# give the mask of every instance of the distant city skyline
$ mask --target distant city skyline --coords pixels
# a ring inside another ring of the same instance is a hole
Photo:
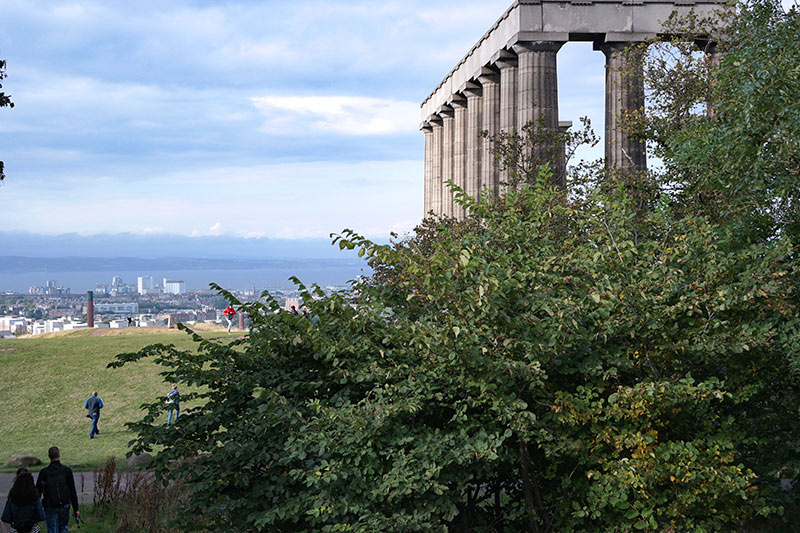
[[[417,131],[420,120],[419,104],[508,7],[512,0],[373,1],[313,0],[251,2],[222,0],[190,0],[125,2],[104,0],[1,0],[0,57],[8,61],[4,91],[11,94],[16,107],[0,109],[0,159],[5,160],[7,179],[0,189],[0,210],[4,215],[0,248],[10,234],[132,234],[138,236],[320,238],[348,227],[371,237],[410,231],[423,215],[423,135]],[[598,134],[602,134],[604,58],[587,43],[569,43],[558,53],[560,118],[566,121],[589,115]],[[602,147],[582,155],[600,157]],[[27,255],[42,253],[33,243]]]
[[[90,264],[71,270],[56,270],[57,266],[48,269],[10,270],[0,268],[0,294],[9,291],[21,294],[28,294],[31,287],[41,287],[37,294],[46,294],[45,290],[52,281],[53,289],[62,289],[64,294],[78,294],[96,290],[99,297],[102,291],[98,291],[98,286],[107,285],[110,293],[113,278],[120,278],[119,294],[138,295],[139,277],[153,277],[154,285],[163,285],[163,280],[183,283],[181,291],[209,290],[209,284],[213,282],[229,290],[250,290],[254,287],[292,288],[296,285],[289,278],[296,275],[305,285],[317,284],[321,286],[344,286],[350,281],[370,272],[361,260],[297,260],[259,264],[242,263],[227,266],[223,263],[207,263],[194,268],[189,264],[177,264],[171,268],[157,268],[126,270],[94,270]],[[154,294],[156,290],[145,290]],[[55,290],[50,294],[59,295]],[[72,266],[81,266],[73,262]]]

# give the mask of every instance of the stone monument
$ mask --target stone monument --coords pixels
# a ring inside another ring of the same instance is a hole
[[[620,111],[642,109],[645,98],[640,65],[629,64],[623,51],[631,44],[665,36],[663,24],[673,12],[685,16],[692,11],[700,16],[710,15],[724,3],[714,0],[516,0],[500,18],[422,103],[422,130],[425,135],[425,212],[464,218],[463,210],[454,202],[446,183],[451,180],[475,198],[483,188],[497,195],[504,180],[496,166],[489,142],[478,135],[485,130],[491,136],[516,130],[531,121],[541,121],[550,129],[570,127],[571,123],[559,121],[557,85],[557,52],[568,41],[588,41],[606,57],[605,110],[605,159],[607,167],[646,170],[646,153],[644,143],[634,139],[619,124]]]

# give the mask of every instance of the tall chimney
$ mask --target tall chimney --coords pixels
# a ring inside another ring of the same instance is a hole
[[[93,291],[87,291],[87,324],[88,328],[94,328],[94,312],[93,295]]]

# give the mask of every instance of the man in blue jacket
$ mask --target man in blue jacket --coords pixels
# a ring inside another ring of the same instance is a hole
[[[92,420],[92,426],[90,432],[90,438],[94,438],[95,435],[100,433],[97,426],[100,414],[100,409],[104,408],[102,400],[98,397],[98,393],[95,391],[85,402],[84,408],[88,410],[87,416]]]

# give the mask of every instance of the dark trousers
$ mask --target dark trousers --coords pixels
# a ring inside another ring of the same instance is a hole
[[[99,433],[99,431],[97,425],[99,418],[99,412],[98,414],[90,415],[91,421],[92,419],[92,424],[90,432],[90,438],[93,438],[95,435]]]

